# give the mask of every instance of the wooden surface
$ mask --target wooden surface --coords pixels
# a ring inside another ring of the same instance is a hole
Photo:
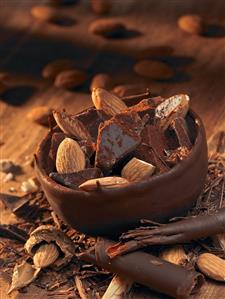
[[[88,33],[88,26],[91,21],[97,18],[89,11],[85,0],[80,5],[61,8],[56,8],[63,14],[73,19],[77,22],[71,27],[58,26],[53,24],[44,24],[34,21],[29,14],[29,9],[35,1],[1,0],[0,5],[0,70],[10,70],[17,74],[17,83],[33,86],[18,89],[1,96],[0,107],[0,141],[5,142],[0,148],[0,158],[10,158],[22,165],[26,165],[26,161],[31,157],[41,139],[45,133],[46,129],[27,120],[26,115],[31,108],[42,104],[57,108],[64,108],[73,113],[82,110],[91,104],[87,86],[76,91],[71,92],[54,88],[40,78],[41,68],[49,61],[58,58],[73,58],[78,66],[88,71],[90,78],[94,74],[102,71],[111,73],[116,84],[141,82],[143,80],[132,73],[132,68],[137,53],[141,48],[163,45],[171,46],[174,51],[172,57],[164,58],[176,70],[176,77],[170,82],[148,82],[151,91],[166,96],[184,92],[191,96],[191,105],[199,113],[205,124],[208,140],[217,132],[225,129],[225,99],[224,94],[225,76],[225,23],[224,14],[225,4],[224,0],[155,1],[139,0],[113,1],[113,10],[110,16],[126,23],[129,29],[135,32],[134,36],[123,40],[108,40]],[[186,13],[198,13],[202,15],[207,23],[211,24],[210,30],[207,36],[193,36],[180,31],[176,25],[177,17]],[[207,282],[199,294],[191,298],[225,298],[225,285]],[[18,192],[21,180],[32,175],[32,169],[28,166],[24,166],[25,173],[19,176],[15,182],[1,184],[1,190],[7,192],[11,185],[15,186]],[[131,295],[132,298],[162,298],[144,289]],[[1,211],[1,222],[13,221],[7,217],[7,211]]]

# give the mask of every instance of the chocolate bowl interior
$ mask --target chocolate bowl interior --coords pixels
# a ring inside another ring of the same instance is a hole
[[[51,139],[51,132],[46,136],[40,144],[37,152],[35,169],[47,198],[54,211],[68,224],[79,231],[91,235],[116,235],[138,224],[139,219],[149,219],[162,222],[167,220],[172,217],[181,216],[190,208],[194,205],[203,188],[207,171],[207,146],[204,128],[202,122],[196,113],[190,111],[186,118],[191,135],[194,144],[189,156],[167,172],[163,174],[153,176],[149,180],[131,184],[125,187],[108,190],[92,192],[77,191],[61,185],[52,180],[48,175],[50,170],[48,168],[48,155]]]

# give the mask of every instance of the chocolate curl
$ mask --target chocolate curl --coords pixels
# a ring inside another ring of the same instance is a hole
[[[118,243],[114,245],[107,248],[107,253],[110,258],[114,258],[118,256],[147,246],[154,245],[163,245],[183,243],[194,240],[211,236],[225,232],[225,207],[216,213],[212,215],[206,215],[193,217],[181,220],[173,223],[163,224],[158,227],[144,227],[138,228],[134,230],[129,231],[121,237],[122,240],[129,239],[133,239],[124,243]]]
[[[184,268],[168,262],[144,252],[136,252],[128,254],[127,255],[118,257],[112,260],[106,255],[106,249],[114,244],[114,242],[102,239],[96,243],[94,250],[80,254],[79,257],[80,259],[97,265],[111,272],[115,273],[128,279],[139,283],[149,287],[154,290],[166,294],[175,298],[186,298],[199,290],[204,281],[203,275],[192,270],[188,270]]]

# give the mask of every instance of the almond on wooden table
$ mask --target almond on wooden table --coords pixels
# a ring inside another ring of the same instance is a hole
[[[153,60],[141,60],[134,65],[134,70],[137,74],[141,76],[146,77],[157,80],[167,80],[172,78],[174,74],[174,72],[172,68],[166,64],[162,62]]]
[[[34,108],[27,114],[27,118],[34,122],[35,122],[41,125],[47,126],[48,124],[48,119],[52,114],[52,109],[46,106],[39,106]]]
[[[76,141],[70,138],[65,138],[60,144],[57,151],[56,160],[56,168],[59,173],[71,173],[79,171],[84,169],[85,167],[86,162],[85,155],[80,146]]]
[[[201,34],[204,32],[204,28],[203,19],[198,15],[182,15],[178,20],[178,24],[179,28],[186,32],[193,34],[197,34],[195,35]]]
[[[112,19],[97,19],[90,24],[89,28],[89,32],[94,34],[99,35],[106,37],[116,37],[120,36],[124,33],[126,29],[124,24],[119,21]]]
[[[155,166],[151,164],[141,160],[134,157],[123,167],[121,174],[121,176],[129,181],[138,181],[149,178],[154,172],[155,170]]]
[[[59,256],[59,251],[56,245],[52,243],[48,244],[44,244],[39,247],[36,251],[33,257],[33,261],[35,266],[39,268],[43,268],[47,267],[51,265],[56,261]]]
[[[74,61],[70,59],[59,59],[50,62],[43,68],[42,72],[42,76],[47,79],[55,79],[56,75],[61,72],[67,70],[71,69],[74,65]]]
[[[129,182],[124,178],[113,176],[115,177],[105,177],[94,179],[89,180],[80,185],[79,188],[85,191],[94,191],[102,188],[103,189],[111,189],[123,187],[129,184]]]
[[[197,265],[201,272],[203,273],[210,278],[215,280],[225,282],[225,260],[213,254],[209,253],[204,253],[200,255],[197,260]]]
[[[55,11],[52,7],[48,6],[43,6],[39,5],[41,6],[35,6],[31,8],[31,15],[37,19],[41,21],[54,21],[56,19],[56,15]]]
[[[65,70],[57,74],[54,83],[54,85],[59,88],[70,89],[77,87],[81,85],[86,81],[87,77],[86,73],[83,71],[75,69],[70,69],[72,70]]]
[[[94,88],[102,88],[108,90],[112,88],[112,79],[110,75],[105,73],[100,73],[98,74],[97,74],[93,77],[91,83],[90,88],[91,92]]]
[[[122,112],[128,108],[126,104],[119,98],[111,93],[101,88],[94,88],[92,92],[92,100],[97,110],[101,110],[107,114],[108,115],[114,116]]]
[[[187,262],[188,258],[185,252],[183,247],[179,245],[163,250],[162,254],[161,252],[161,258],[171,263],[173,263],[177,265],[183,265]]]

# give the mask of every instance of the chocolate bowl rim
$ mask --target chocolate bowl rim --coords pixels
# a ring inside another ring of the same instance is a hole
[[[35,170],[39,171],[42,177],[41,178],[48,187],[53,188],[57,191],[67,193],[71,195],[71,196],[82,195],[87,198],[91,197],[95,193],[107,195],[113,201],[121,200],[118,196],[118,200],[115,195],[119,194],[124,193],[124,195],[128,192],[137,191],[138,188],[140,192],[145,192],[145,188],[149,188],[150,185],[158,184],[159,183],[176,172],[183,172],[185,168],[185,164],[188,164],[191,159],[195,154],[199,146],[201,133],[204,131],[204,126],[202,121],[198,114],[191,109],[189,109],[189,112],[193,118],[196,125],[196,137],[192,148],[187,158],[181,161],[171,169],[166,172],[165,173],[153,176],[148,180],[143,181],[139,182],[133,182],[123,187],[112,189],[108,189],[92,191],[76,190],[60,184],[55,181],[49,177],[45,170],[46,169],[39,164],[44,164],[39,161],[39,157],[43,155],[44,151],[43,147],[50,137],[51,131],[47,133],[38,146],[36,155],[35,156]],[[105,197],[99,196],[96,200],[105,202]],[[43,158],[42,162],[46,160]]]

